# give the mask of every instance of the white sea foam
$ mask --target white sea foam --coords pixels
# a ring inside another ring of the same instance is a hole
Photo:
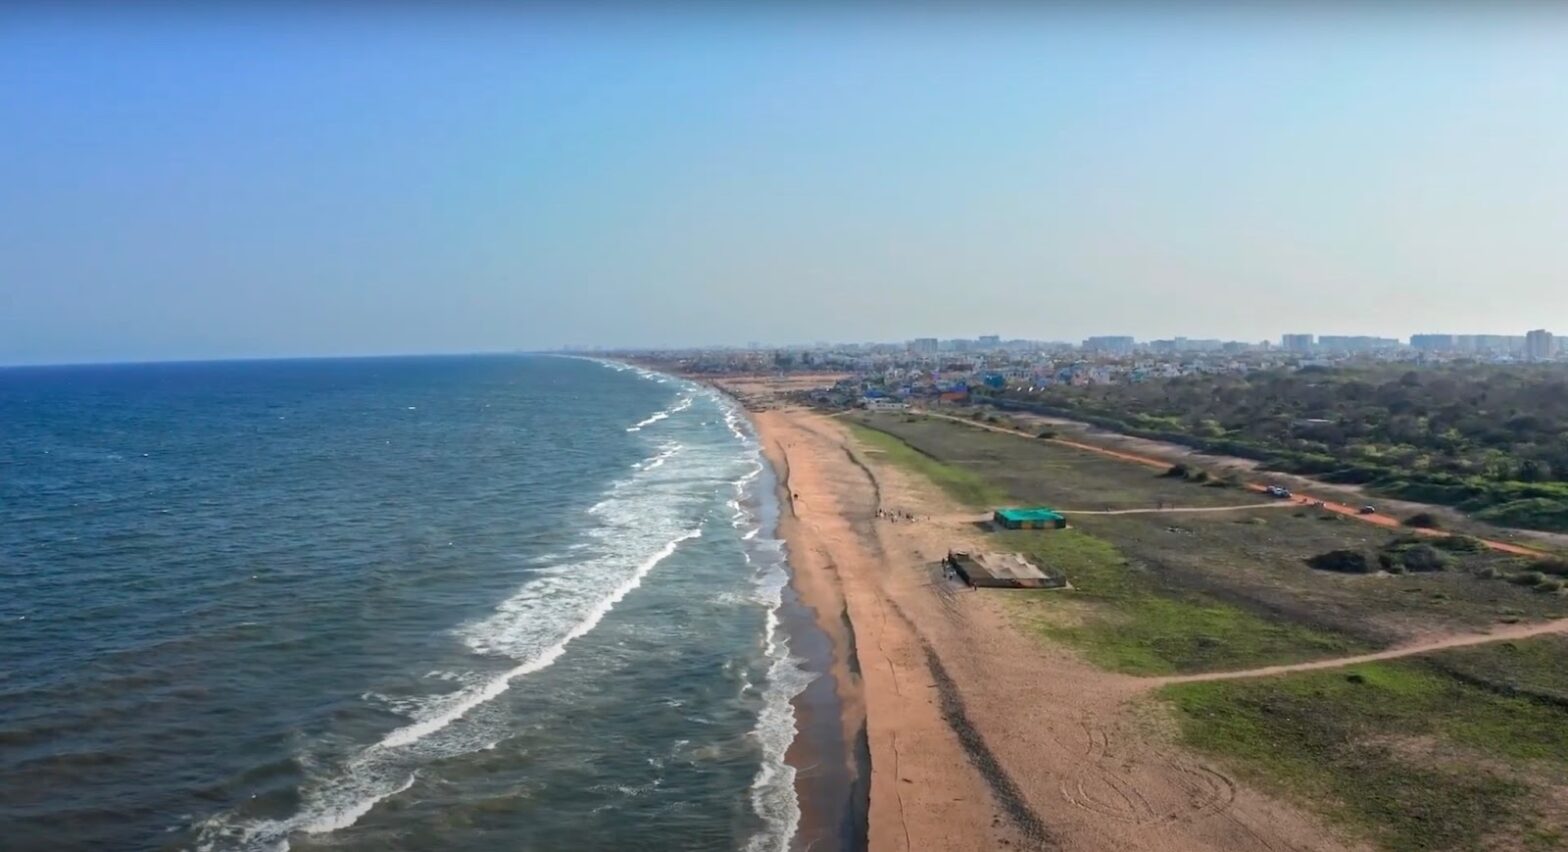
[[[693,403],[693,397],[687,396],[682,398],[674,405],[669,408],[656,412],[645,419],[626,429],[627,432],[636,432],[690,408]]]
[[[573,642],[587,635],[664,560],[702,533],[699,518],[708,511],[713,491],[702,482],[723,482],[733,475],[733,456],[699,452],[678,465],[667,463],[686,452],[681,444],[669,441],[628,478],[611,486],[579,541],[552,555],[554,564],[529,573],[529,581],[487,617],[458,629],[455,634],[474,652],[516,661],[498,671],[464,673],[453,692],[421,698],[367,694],[364,700],[403,715],[411,720],[345,760],[316,763],[311,755],[301,754],[314,779],[302,786],[299,811],[286,819],[247,820],[232,812],[211,818],[198,825],[199,846],[207,849],[286,850],[293,833],[327,833],[351,826],[383,801],[410,788],[420,766],[494,746],[509,721],[491,705],[515,683],[558,662]],[[426,670],[430,681],[451,681],[446,670]]]
[[[294,832],[323,833],[349,827],[384,800],[405,790],[415,782],[414,771],[400,768],[417,759],[437,759],[490,747],[496,740],[472,735],[443,739],[442,732],[507,691],[517,679],[551,666],[566,652],[568,645],[592,631],[612,609],[683,542],[701,536],[700,527],[684,530],[640,561],[605,596],[574,602],[559,584],[560,578],[580,578],[580,571],[553,576],[531,584],[501,607],[496,615],[471,628],[470,644],[487,653],[538,648],[520,659],[520,663],[486,680],[425,704],[414,722],[394,730],[350,760],[343,770],[324,783],[303,791],[305,804],[291,819],[234,824],[220,816],[202,825],[202,849],[222,848],[288,850],[288,836]],[[530,610],[535,617],[544,614],[519,602],[542,599],[531,594],[532,587],[556,581],[555,610],[571,615],[546,620],[543,627],[516,621]],[[518,641],[515,648],[507,643],[520,628],[532,634],[531,641]],[[549,639],[544,635],[551,627],[566,629]],[[399,710],[409,710],[409,703],[399,701]],[[612,560],[604,560],[600,569],[607,569]],[[430,739],[442,740],[424,748]],[[566,617],[577,619],[563,626]]]
[[[391,732],[371,748],[384,749],[399,748],[420,740],[460,719],[474,708],[504,693],[517,678],[547,668],[562,656],[570,643],[591,631],[615,605],[640,584],[651,570],[674,552],[683,541],[699,537],[702,531],[698,528],[685,531],[637,566],[636,570],[607,596],[590,604],[579,621],[562,636],[519,665],[475,688],[462,690],[441,703],[429,717]],[[541,614],[535,603],[547,600],[559,608],[561,596],[537,590],[542,586],[565,585],[557,581],[566,580],[573,585],[583,585],[573,580],[581,575],[561,575],[531,583],[518,595],[502,605],[502,612],[482,623],[469,639],[470,646],[484,654],[513,650],[507,642],[518,625],[520,613],[532,621]]]
[[[747,852],[786,852],[791,846],[801,815],[795,784],[796,769],[785,761],[785,756],[796,735],[796,719],[792,700],[810,683],[812,676],[792,654],[778,615],[787,575],[780,560],[758,580],[758,591],[768,607],[763,641],[765,656],[770,662],[762,692],[762,705],[753,733],[762,749],[762,761],[750,791],[753,808],[765,823],[766,829],[750,838],[746,846]]]
[[[656,455],[632,465],[634,470],[652,470],[661,466],[685,447],[679,443],[671,442],[664,445]]]
[[[327,833],[350,826],[370,811],[379,801],[407,790],[417,780],[417,773],[411,772],[402,784],[378,796],[367,797],[341,809],[325,813],[314,819],[299,826],[299,830],[311,834]]]
[[[752,804],[767,826],[746,848],[760,850],[787,849],[800,815],[793,787],[794,771],[782,758],[794,736],[793,698],[810,678],[790,655],[786,636],[778,624],[779,596],[787,577],[776,540],[758,537],[762,524],[745,492],[763,471],[757,444],[737,406],[725,396],[690,383],[669,380],[683,389],[681,398],[652,423],[689,409],[698,398],[714,402],[752,467],[737,473],[738,458],[727,449],[718,457],[702,442],[691,450],[671,441],[635,467],[628,478],[614,484],[596,505],[579,541],[552,556],[550,567],[530,572],[528,582],[486,617],[455,631],[471,651],[510,662],[498,670],[463,672],[454,691],[408,703],[378,695],[366,699],[408,714],[410,721],[344,760],[300,754],[311,780],[301,788],[299,811],[285,820],[244,820],[236,812],[215,817],[199,825],[199,848],[286,850],[292,833],[331,833],[355,824],[381,802],[410,788],[428,763],[497,746],[513,721],[507,707],[495,700],[523,678],[547,668],[565,656],[571,644],[591,633],[659,564],[702,533],[699,517],[711,517],[716,488],[732,485],[737,498],[730,508],[744,534],[747,564],[758,553],[756,603],[767,611],[766,676],[754,685],[748,676],[743,689],[759,696],[762,706],[753,733],[763,757],[751,790]],[[607,367],[658,380],[658,373],[606,363]],[[451,680],[449,671],[423,669],[434,682]],[[693,715],[691,724],[712,724],[707,716]]]
[[[668,411],[660,410],[649,417],[626,429],[627,432],[637,432],[644,428],[667,418],[671,415]]]
[[[746,563],[758,565],[753,599],[766,610],[762,640],[763,652],[769,666],[759,692],[762,704],[752,734],[761,748],[762,760],[749,792],[753,808],[764,823],[765,828],[747,841],[746,852],[787,852],[793,843],[801,814],[795,787],[796,770],[784,758],[797,733],[793,700],[814,678],[791,652],[787,634],[780,621],[783,591],[788,582],[787,557],[782,540],[759,537],[763,520],[755,514],[756,499],[746,497],[765,469],[759,444],[738,406],[731,399],[715,393],[714,397],[724,412],[724,424],[745,448],[753,467],[732,483],[737,498],[729,503],[737,512],[736,528],[749,527],[742,535]],[[745,674],[741,682],[741,696],[757,688]]]

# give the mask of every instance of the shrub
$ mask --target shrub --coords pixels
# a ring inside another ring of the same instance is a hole
[[[1410,547],[1402,552],[1401,561],[1405,568],[1412,572],[1434,572],[1444,570],[1450,558],[1443,552],[1428,544],[1419,544]]]
[[[1536,590],[1542,592],[1559,592],[1564,588],[1565,584],[1563,579],[1548,578],[1543,580],[1535,586]]]
[[[1366,555],[1358,550],[1333,550],[1309,558],[1307,562],[1311,567],[1320,570],[1344,573],[1365,574],[1371,571],[1371,564]]]
[[[1544,575],[1536,571],[1525,571],[1513,575],[1509,577],[1509,582],[1517,585],[1526,586],[1534,586],[1539,584],[1545,579]]]
[[[1552,558],[1541,560],[1535,563],[1534,567],[1543,573],[1562,577],[1568,576],[1568,559]]]
[[[1183,463],[1177,463],[1170,467],[1163,476],[1170,478],[1186,478],[1189,474],[1189,468]]]
[[[1210,477],[1208,472],[1200,469],[1191,475],[1190,481],[1197,483],[1204,483],[1208,482]]]
[[[1410,516],[1403,521],[1406,526],[1417,528],[1433,529],[1440,527],[1440,522],[1432,513],[1426,512],[1422,512]]]
[[[1057,437],[1058,433],[1052,429],[1043,429],[1037,433],[1036,437],[1039,439],[1053,439]]]
[[[1512,526],[1557,531],[1568,531],[1568,499],[1553,499],[1541,497],[1517,500],[1491,505],[1474,512],[1477,519],[1504,526]]]
[[[1482,579],[1494,579],[1499,576],[1499,572],[1494,566],[1481,566],[1473,572],[1476,577]]]
[[[1470,536],[1454,534],[1443,537],[1432,542],[1434,546],[1446,551],[1458,553],[1476,553],[1485,551],[1487,546],[1478,539]]]

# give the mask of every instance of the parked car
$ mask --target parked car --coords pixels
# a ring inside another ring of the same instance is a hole
[[[1375,507],[1371,505],[1364,505],[1358,510],[1358,514],[1367,515],[1376,514],[1377,511]]]

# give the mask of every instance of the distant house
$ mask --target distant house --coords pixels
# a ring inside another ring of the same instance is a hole
[[[902,411],[907,409],[907,404],[901,401],[884,397],[868,397],[862,399],[863,406],[869,411]]]

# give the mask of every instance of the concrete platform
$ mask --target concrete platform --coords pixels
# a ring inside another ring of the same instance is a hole
[[[1067,587],[1066,578],[1044,570],[1019,553],[980,552],[976,553],[954,552],[947,564],[964,582],[973,587],[995,588],[1048,589]]]

